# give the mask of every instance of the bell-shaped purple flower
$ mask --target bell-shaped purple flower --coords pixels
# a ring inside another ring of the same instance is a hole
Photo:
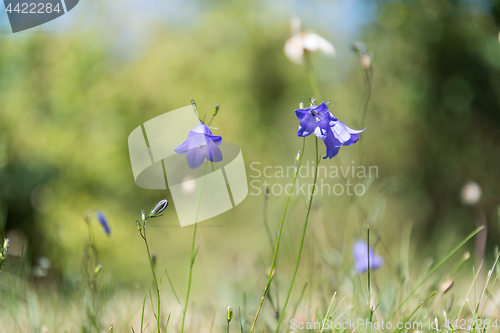
[[[330,113],[327,105],[324,102],[319,105],[313,105],[309,108],[299,109],[295,110],[296,116],[300,122],[297,135],[301,137],[305,137],[313,133],[320,139],[324,140],[326,139],[329,128],[335,124],[336,118]]]
[[[354,130],[350,128],[340,121],[341,120],[336,119],[330,127],[324,140],[327,149],[327,153],[324,159],[328,158],[332,158],[337,155],[341,146],[349,146],[355,144],[359,139],[359,134],[365,131],[367,129],[359,130]]]
[[[371,246],[370,246],[368,250],[368,244],[363,240],[359,240],[354,243],[353,249],[353,256],[355,263],[357,273],[362,273],[370,269],[375,270],[381,267],[384,263],[383,258],[376,254]],[[369,263],[367,262],[369,257]]]
[[[96,211],[96,214],[97,218],[101,225],[105,233],[109,236],[111,233],[111,231],[107,220],[105,216],[102,212],[98,211]]]
[[[199,167],[206,159],[212,162],[220,162],[223,158],[221,150],[218,146],[222,143],[222,137],[220,136],[213,135],[208,126],[203,123],[199,123],[194,129],[190,131],[186,140],[174,149],[175,152],[179,154],[186,154],[189,167],[192,169]]]

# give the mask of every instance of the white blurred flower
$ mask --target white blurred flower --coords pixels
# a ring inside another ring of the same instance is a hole
[[[469,182],[462,188],[461,193],[461,198],[463,203],[467,205],[474,205],[478,203],[481,198],[482,194],[482,191],[479,185],[475,182],[471,181],[472,182]]]
[[[196,188],[196,180],[194,179],[190,176],[187,176],[183,178],[181,185],[181,189],[184,195],[189,195],[193,194]]]
[[[285,54],[289,60],[297,64],[302,64],[304,61],[304,52],[313,52],[320,51],[325,54],[335,56],[335,48],[330,42],[316,33],[306,32],[300,32],[300,19],[294,18],[291,22],[293,36],[285,42],[284,51]]]

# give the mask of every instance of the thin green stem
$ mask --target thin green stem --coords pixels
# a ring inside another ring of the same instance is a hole
[[[316,77],[314,71],[310,52],[306,51],[305,56],[305,60],[309,77],[310,81],[311,88],[313,93],[313,97],[319,100],[320,93],[319,88]]]
[[[361,122],[361,127],[364,127],[365,123],[365,120],[368,104],[371,97],[372,84],[371,83],[372,78],[371,77],[371,66],[370,69],[365,70],[365,77],[367,88],[367,93],[362,113]]]
[[[95,245],[94,240],[92,236],[92,232],[90,222],[91,222],[87,216],[86,219],[87,227],[88,231],[89,247],[90,251],[89,256],[93,257],[94,261],[92,263],[92,258],[89,258],[86,269],[90,272],[88,278],[88,282],[90,290],[91,295],[92,311],[92,318],[94,326],[97,332],[99,332],[99,325],[97,315],[97,306],[96,302],[97,297],[96,292],[96,276],[95,269],[98,264],[98,256],[97,249]]]
[[[194,227],[193,237],[190,261],[190,267],[189,272],[188,285],[186,299],[183,314],[181,330],[181,333],[183,332],[185,323],[185,318],[187,311],[188,302],[190,294],[191,285],[192,277],[192,273],[194,262],[194,252],[195,242],[197,227],[197,222]]]
[[[188,304],[190,293],[192,277],[192,273],[194,264],[195,254],[195,244],[197,228],[198,219],[199,211],[201,204],[202,194],[205,181],[205,177],[207,172],[208,163],[206,161],[205,172],[202,182],[196,214],[192,243],[190,261],[188,284],[187,292],[184,309],[183,308],[183,313],[181,329],[181,333],[183,333],[184,328],[185,324],[185,319],[187,311]]]
[[[275,267],[277,254],[281,238],[284,222],[288,207],[293,191],[301,164],[305,149],[305,137],[303,140],[303,145],[295,173],[290,192],[288,195],[281,221],[280,227],[276,244],[273,257],[272,263],[270,271],[264,292],[256,314],[249,333],[252,333],[256,324],[257,320],[263,304],[269,288],[272,279],[274,267]]]
[[[154,267],[153,261],[151,256],[149,246],[147,241],[146,232],[146,228],[144,228],[144,239],[143,237],[146,247],[148,256],[150,263],[151,268],[154,279],[157,296],[157,309],[158,307],[156,319],[157,319],[157,327],[158,333],[162,333],[160,331],[160,313],[161,308],[160,301],[160,292],[155,272]]]
[[[325,321],[330,318],[329,317],[330,310],[336,295],[336,291],[332,297],[331,301],[328,308],[324,319],[323,322],[327,322]],[[322,326],[320,333],[323,333],[324,327],[324,325],[320,325]]]
[[[368,261],[367,259],[368,265],[367,275],[368,289],[368,300],[369,312],[370,312],[369,319],[371,323],[373,311],[371,305],[371,276],[370,257],[370,232],[369,223],[367,226],[367,245],[368,243],[367,251],[367,255]]]
[[[312,203],[316,186],[318,171],[318,167],[320,162],[318,146],[318,139],[319,138],[315,137],[316,153],[316,163],[314,179],[312,191],[310,195],[309,203],[307,211],[300,245],[299,250],[298,256],[295,268],[289,288],[286,299],[281,312],[275,331],[275,333],[277,332],[285,314],[285,311],[291,294],[298,269],[300,262],[306,231],[312,205]]]

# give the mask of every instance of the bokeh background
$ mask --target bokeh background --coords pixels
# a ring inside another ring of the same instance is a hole
[[[37,283],[60,286],[77,284],[86,238],[85,214],[89,210],[101,210],[108,218],[112,232],[108,238],[93,221],[103,271],[112,286],[141,293],[149,287],[150,274],[143,244],[135,225],[142,209],[149,209],[162,198],[171,199],[168,191],[140,189],[134,182],[127,147],[128,134],[143,122],[196,100],[200,114],[211,113],[216,102],[222,106],[213,124],[214,133],[241,146],[249,176],[254,174],[249,166],[254,162],[272,166],[292,166],[303,142],[296,137],[297,123],[293,110],[312,96],[306,67],[291,63],[283,53],[284,42],[291,36],[290,19],[301,18],[302,30],[317,32],[333,43],[337,52],[336,58],[314,53],[312,60],[321,92],[319,99],[332,101],[332,113],[351,127],[358,129],[366,93],[363,68],[351,48],[352,41],[362,40],[374,54],[372,96],[367,111],[366,128],[358,144],[342,149],[338,157],[324,162],[328,166],[350,166],[363,153],[363,166],[378,166],[378,175],[362,198],[323,196],[316,198],[306,245],[310,263],[329,252],[328,260],[351,266],[350,248],[356,238],[364,237],[367,220],[373,221],[373,233],[380,236],[380,252],[394,269],[403,233],[411,227],[411,253],[416,263],[445,251],[475,228],[479,216],[488,226],[486,246],[489,260],[500,239],[497,207],[500,195],[500,51],[497,1],[480,0],[354,1],[105,1],[82,0],[72,12],[47,25],[12,35],[5,12],[0,9],[0,232],[12,239],[11,255],[24,253],[34,267],[43,256],[52,262],[47,277],[36,279]],[[251,196],[234,209],[200,224],[198,242],[201,246],[195,271],[194,292],[221,306],[247,291],[249,300],[259,300],[271,254],[263,216],[276,234],[286,196],[269,196],[266,214],[263,195]],[[185,288],[192,228],[180,228],[172,201],[164,216],[149,224],[152,250],[160,268],[168,268],[174,283]],[[303,197],[292,199],[292,210],[284,228],[283,261],[294,260],[304,215]],[[473,207],[462,204],[459,193],[469,180],[482,186],[481,202]],[[313,159],[313,140],[306,147],[306,158]],[[195,304],[205,304],[201,297],[193,297]],[[272,182],[288,182],[292,179],[279,179]],[[162,289],[169,291],[165,280]]]

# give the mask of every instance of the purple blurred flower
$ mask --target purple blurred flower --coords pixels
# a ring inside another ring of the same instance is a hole
[[[108,235],[112,234],[111,233],[111,229],[110,231],[109,225],[106,218],[102,212],[98,211],[96,211],[96,215],[98,220],[101,224],[105,233]]]
[[[355,261],[356,269],[357,273],[362,273],[366,271],[370,268],[370,269],[375,270],[381,267],[384,263],[383,258],[378,255],[374,253],[373,248],[370,246],[368,251],[368,245],[364,240],[356,241],[353,247],[353,257]],[[368,262],[368,257],[369,259],[369,265]],[[367,254],[369,250],[369,255]]]
[[[186,140],[174,149],[175,152],[179,154],[187,154],[187,161],[190,168],[194,169],[200,166],[205,160],[205,158],[212,162],[220,162],[223,158],[221,150],[218,146],[222,143],[222,137],[220,136],[213,135],[208,126],[203,123],[199,123],[194,129],[190,131]]]
[[[297,135],[301,137],[305,137],[313,133],[319,138],[323,140],[327,139],[327,134],[330,127],[334,125],[337,120],[329,111],[328,107],[324,102],[319,105],[313,105],[309,108],[299,109],[295,110],[296,116],[300,122]]]
[[[324,140],[327,149],[327,153],[324,159],[328,158],[332,158],[337,155],[341,146],[349,146],[355,144],[359,139],[359,134],[365,131],[367,129],[359,130],[354,130],[350,128],[340,121],[337,118],[329,129],[325,139]]]

